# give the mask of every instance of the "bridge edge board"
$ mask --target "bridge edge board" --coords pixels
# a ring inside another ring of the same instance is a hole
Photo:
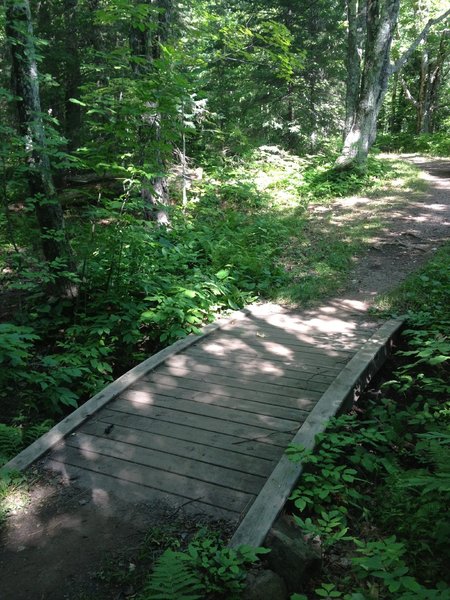
[[[388,357],[395,338],[404,324],[404,316],[385,322],[361,348],[332,382],[308,416],[291,442],[309,449],[314,449],[316,435],[324,431],[330,418],[344,411],[348,405],[357,398]],[[292,490],[302,473],[302,465],[291,462],[284,454],[243,519],[229,542],[229,546],[235,548],[241,545],[261,546],[274,522],[282,509]]]
[[[249,308],[244,308],[203,327],[200,334],[191,334],[184,338],[175,342],[132,368],[87,401],[44,434],[0,468],[0,473],[24,470],[41,457],[58,443],[82,424],[95,413],[132,385],[147,373],[155,369],[169,358],[181,352],[204,338],[234,321],[245,318],[250,312]]]

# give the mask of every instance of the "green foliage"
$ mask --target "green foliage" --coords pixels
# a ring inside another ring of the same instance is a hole
[[[396,134],[379,134],[376,141],[376,147],[383,151],[392,152],[403,152],[427,154],[434,156],[439,156],[446,157],[450,156],[450,145],[449,136],[447,132],[428,134],[421,134],[419,135],[405,132]]]
[[[439,314],[439,320],[450,318],[448,302],[448,290],[450,286],[450,275],[448,267],[450,256],[450,244],[446,244],[437,251],[427,266],[417,272],[402,283],[398,288],[382,299],[383,304],[392,311],[398,313],[404,313],[410,310],[410,320],[418,325],[431,321],[430,316]]]
[[[407,329],[403,332],[406,348],[396,354],[397,366],[390,381],[385,383],[381,397],[367,397],[357,411],[332,420],[326,432],[318,436],[315,452],[297,447],[289,447],[287,455],[303,464],[304,470],[300,483],[290,497],[299,515],[294,515],[295,520],[305,534],[320,542],[325,556],[333,552],[351,554],[351,568],[349,574],[343,580],[326,583],[314,590],[315,597],[340,598],[354,600],[376,597],[381,599],[394,597],[403,599],[450,598],[446,565],[450,559],[446,540],[450,534],[447,509],[450,499],[450,415],[448,401],[448,370],[449,360],[447,311],[449,287],[437,285],[449,275],[435,265],[442,265],[442,253],[411,279],[417,282],[417,296],[408,300],[417,304],[425,291],[422,286],[426,286],[428,312],[411,313]],[[411,280],[402,287],[408,290],[413,290]],[[397,295],[402,303],[405,295]]]
[[[144,588],[141,600],[153,599],[157,600],[192,600],[203,598],[213,593],[216,598],[237,599],[244,588],[246,573],[245,566],[255,563],[258,559],[258,555],[268,552],[266,548],[255,548],[248,546],[241,546],[235,550],[223,546],[218,540],[201,533],[189,544],[186,552],[174,551],[170,549],[166,550],[157,562]]]
[[[11,459],[23,449],[48,431],[54,424],[52,420],[46,420],[42,422],[29,424],[27,423],[17,423],[14,425],[7,425],[0,422],[0,467]]]
[[[199,575],[193,570],[188,555],[167,549],[158,560],[155,566],[151,577],[145,586],[141,596],[142,600],[202,600],[204,588]]]
[[[21,430],[15,427],[11,427],[4,424],[0,423],[0,465],[2,465],[19,452],[22,446],[22,434]]]
[[[28,503],[27,484],[27,478],[21,473],[13,471],[2,470],[0,473],[0,527],[4,523],[11,512],[23,507]]]
[[[369,156],[367,163],[366,168],[360,172],[354,171],[342,171],[334,169],[335,156],[318,157],[313,165],[305,171],[304,176],[305,184],[302,193],[313,200],[320,200],[353,195],[362,190],[368,190],[386,182],[386,180],[393,176],[395,168],[388,162],[384,162],[373,156]]]

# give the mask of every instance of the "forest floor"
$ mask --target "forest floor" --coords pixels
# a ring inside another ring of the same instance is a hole
[[[206,527],[227,537],[232,533],[230,525],[168,506],[160,505],[130,505],[118,500],[99,510],[87,501],[85,491],[76,487],[76,481],[64,486],[57,478],[42,474],[37,467],[30,471],[31,484],[27,493],[18,489],[15,506],[1,532],[0,567],[2,574],[2,597],[6,600],[64,600],[120,599],[136,597],[136,571],[148,569],[161,550],[172,543],[185,545],[199,528]],[[342,198],[324,207],[312,204],[310,208],[319,222],[323,221],[324,236],[328,227],[338,227],[348,219],[382,219],[383,226],[372,239],[368,252],[356,259],[346,290],[340,294],[340,299],[358,300],[368,307],[380,302],[379,296],[393,289],[409,274],[426,262],[447,238],[450,221],[450,160],[434,159],[411,155],[402,157],[422,169],[423,187],[386,194],[379,190],[367,195]]]
[[[357,259],[346,289],[340,295],[349,299],[364,301],[369,305],[379,296],[392,290],[412,272],[424,264],[449,237],[450,219],[450,159],[425,158],[415,155],[396,155],[396,158],[404,158],[421,169],[421,179],[424,185],[418,189],[406,189],[387,195],[381,189],[364,196],[355,196],[338,199],[325,209],[321,206],[312,209],[317,211],[317,217],[323,218],[329,211],[333,216],[329,224],[336,226],[348,219],[363,219],[372,220],[376,218],[383,222],[383,226],[372,239],[367,252]],[[393,157],[387,153],[386,158]]]

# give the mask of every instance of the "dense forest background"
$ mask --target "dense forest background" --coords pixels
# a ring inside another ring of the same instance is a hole
[[[0,86],[0,215],[1,270],[0,381],[1,421],[17,433],[12,449],[33,438],[55,418],[96,392],[100,387],[159,347],[193,331],[224,309],[235,309],[259,296],[307,302],[338,289],[360,240],[328,237],[313,256],[304,213],[309,202],[353,191],[388,177],[393,168],[368,156],[369,148],[449,153],[450,113],[448,11],[440,0],[321,0],[306,3],[283,0],[175,2],[171,0],[6,0],[0,12],[1,59]],[[301,229],[303,239],[291,242]]]

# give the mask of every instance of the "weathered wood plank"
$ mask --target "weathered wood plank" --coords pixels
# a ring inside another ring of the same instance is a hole
[[[353,354],[353,352],[335,348],[323,349],[313,346],[312,344],[302,343],[294,339],[287,338],[280,341],[266,337],[259,336],[255,333],[244,330],[240,330],[234,328],[231,330],[221,331],[215,334],[213,338],[214,342],[227,347],[230,343],[239,341],[244,345],[249,344],[253,347],[256,345],[267,351],[273,352],[278,349],[282,351],[290,351],[302,354],[315,356],[346,359]]]
[[[179,439],[119,425],[117,424],[105,434],[107,423],[91,420],[84,424],[79,431],[67,439],[68,443],[74,437],[78,436],[80,432],[99,437],[105,437],[109,439],[178,456],[184,457],[243,472],[267,477],[273,469],[273,462],[265,459],[260,459],[228,449],[202,444],[196,441],[187,442]]]
[[[47,469],[57,472],[63,479],[76,482],[76,486],[89,490],[93,490],[92,494],[95,495],[95,490],[101,490],[102,496],[107,499],[109,495],[118,497],[127,502],[140,503],[150,505],[156,502],[173,507],[174,518],[180,509],[191,511],[195,514],[208,514],[217,519],[223,519],[233,522],[237,520],[241,512],[221,508],[203,503],[199,500],[187,500],[184,496],[163,491],[126,480],[119,479],[113,476],[84,469],[79,467],[54,461],[49,458],[45,460]]]
[[[175,410],[152,407],[144,404],[137,404],[132,405],[129,400],[115,399],[108,408],[116,411],[143,416],[171,423],[190,425],[202,429],[230,435],[241,438],[247,441],[257,440],[264,443],[278,446],[285,447],[290,441],[297,428],[283,432],[260,426],[253,426],[237,423],[231,423],[225,420],[208,417],[201,415],[187,413]]]
[[[152,386],[147,390],[143,389],[139,390],[126,390],[119,398],[129,400],[132,404],[141,403],[147,406],[151,406],[155,408],[159,414],[165,414],[161,411],[168,409],[225,420],[226,422],[262,427],[273,430],[282,431],[291,430],[303,422],[308,413],[304,412],[299,415],[300,420],[289,420],[271,416],[247,412],[243,410],[230,408],[189,400],[167,396],[163,396],[153,393]]]
[[[245,492],[232,490],[222,486],[154,468],[140,465],[118,458],[113,458],[93,452],[83,451],[67,446],[62,449],[53,449],[50,460],[65,464],[80,467],[86,470],[109,475],[119,479],[135,483],[189,499],[198,499],[205,503],[229,510],[240,512],[251,501],[254,496]]]
[[[55,457],[59,449],[63,451],[66,446],[77,448],[82,455],[90,459],[92,453],[100,454],[108,457],[121,459],[145,467],[150,467],[196,479],[197,480],[224,486],[232,490],[238,490],[257,495],[266,479],[261,476],[231,469],[221,465],[213,464],[208,460],[206,455],[203,460],[172,454],[170,442],[164,450],[157,450],[136,445],[108,437],[100,437],[82,432],[76,434],[68,437],[62,444],[60,448],[55,448]]]
[[[272,344],[266,347],[260,346],[256,348],[244,343],[240,340],[232,337],[227,344],[215,339],[202,344],[202,351],[207,354],[217,357],[228,357],[239,353],[243,361],[255,357],[276,361],[285,362],[292,366],[299,365],[312,365],[320,367],[335,368],[341,368],[349,361],[346,359],[328,356],[320,354],[312,354],[301,352],[296,352],[279,344],[276,345]]]
[[[330,418],[338,413],[349,399],[357,395],[383,363],[389,352],[389,342],[403,324],[403,318],[387,321],[370,339],[352,359],[321,398],[291,442],[307,448],[314,448],[316,434],[324,431]],[[291,492],[302,471],[302,465],[293,463],[284,455],[281,459],[230,541],[230,547],[236,547],[243,543],[258,546],[262,544],[269,530]]]
[[[223,328],[223,331],[245,330],[251,332],[259,332],[275,338],[295,337],[303,343],[312,344],[319,348],[336,346],[343,349],[353,350],[366,342],[377,328],[378,326],[371,326],[366,328],[362,328],[360,323],[354,325],[355,329],[344,330],[344,328],[336,332],[322,332],[309,325],[303,320],[297,322],[290,317],[281,324],[274,324],[264,319],[256,319],[249,316],[237,323],[231,322]]]
[[[330,383],[336,375],[336,370],[331,374],[327,374],[328,370],[324,369],[322,374],[320,367],[311,368],[309,372],[304,370],[292,369],[288,367],[276,366],[268,361],[251,361],[244,363],[238,360],[234,362],[217,358],[194,356],[184,353],[175,356],[164,362],[170,372],[172,368],[179,369],[183,369],[186,374],[193,371],[201,373],[209,373],[236,377],[236,372],[249,376],[260,382],[274,383],[282,378],[284,385],[291,387],[298,387],[299,382],[312,381],[322,383]]]
[[[160,374],[156,377],[149,376],[142,377],[136,386],[142,386],[145,382],[153,384],[154,387],[160,384],[165,387],[170,386],[174,387],[175,389],[180,388],[195,390],[200,392],[217,394],[227,396],[238,399],[260,401],[273,404],[274,397],[278,397],[280,405],[289,407],[298,406],[298,400],[317,400],[322,396],[320,392],[309,390],[299,389],[296,397],[281,395],[276,395],[254,390],[228,386],[221,384],[212,384],[185,378],[177,378]]]
[[[210,398],[214,400],[216,404],[225,406],[221,399],[228,399],[228,403],[236,407],[243,407],[258,404],[261,408],[258,414],[272,414],[272,408],[300,411],[310,410],[320,397],[320,393],[299,390],[296,398],[271,394],[265,395],[253,392],[245,394],[237,389],[230,392],[222,387],[214,386],[200,382],[177,381],[170,383],[150,382],[143,379],[129,388],[130,390],[147,391],[151,390],[155,393],[167,396],[198,400],[202,399],[206,401]]]
[[[295,362],[283,357],[272,356],[268,358],[253,356],[245,356],[245,361],[242,360],[242,355],[235,353],[226,353],[218,354],[210,352],[204,350],[203,345],[194,345],[178,356],[187,358],[194,361],[200,361],[205,364],[215,364],[223,368],[226,364],[239,370],[240,368],[249,369],[253,368],[264,370],[269,373],[276,373],[285,372],[291,374],[320,374],[334,378],[342,368],[339,364],[326,365],[321,365],[299,361]],[[239,368],[234,366],[239,364]]]
[[[363,337],[356,341],[350,344],[341,338],[335,337],[321,338],[314,336],[306,336],[300,337],[299,334],[289,333],[272,327],[253,325],[243,321],[228,328],[224,328],[221,332],[220,337],[228,335],[245,340],[252,340],[256,336],[258,342],[263,344],[265,340],[280,344],[287,347],[298,348],[298,350],[307,353],[312,353],[331,352],[338,357],[340,355],[345,356],[351,354],[365,342],[367,338]]]
[[[284,449],[277,446],[267,444],[262,441],[251,441],[244,438],[221,432],[198,428],[196,424],[183,422],[182,424],[167,422],[152,418],[110,410],[109,407],[100,411],[94,420],[105,425],[112,424],[127,427],[138,432],[147,432],[152,435],[157,434],[189,442],[196,441],[210,447],[236,452],[263,460],[271,463],[281,455]]]
[[[237,387],[241,389],[270,393],[276,396],[282,395],[297,398],[299,389],[323,392],[327,388],[329,383],[317,382],[310,379],[297,379],[294,384],[282,377],[274,378],[270,381],[260,381],[258,376],[249,377],[245,377],[242,372],[236,373],[236,371],[230,370],[222,374],[218,374],[205,370],[200,371],[195,369],[188,371],[184,369],[171,366],[163,366],[151,375],[146,376],[146,380],[158,381],[160,377],[166,375],[177,378],[190,379],[207,383],[222,385],[229,387]]]
[[[314,405],[316,401],[302,401],[302,409],[296,406],[288,407],[281,406],[272,403],[278,402],[278,398],[274,397],[271,404],[255,401],[237,399],[227,396],[202,392],[187,389],[176,386],[165,386],[158,383],[157,385],[146,382],[142,382],[130,387],[129,390],[143,391],[155,394],[154,405],[160,405],[163,401],[165,396],[204,403],[247,412],[265,416],[271,416],[289,420],[299,421],[303,421],[306,412]]]

